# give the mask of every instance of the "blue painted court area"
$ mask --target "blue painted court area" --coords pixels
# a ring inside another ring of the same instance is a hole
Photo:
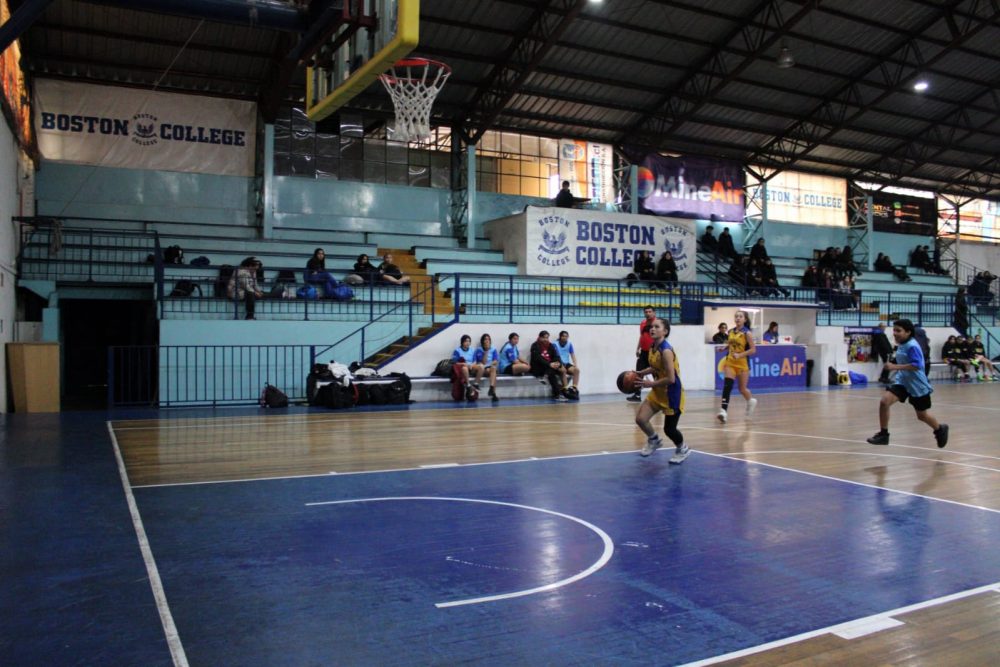
[[[982,557],[1000,552],[1000,513],[993,512],[697,453],[681,466],[668,466],[666,456],[610,455],[396,472],[135,489],[136,497],[187,659],[197,665],[437,665],[470,664],[624,665],[677,664],[719,655],[1000,581],[1000,559]],[[584,573],[596,567],[589,576],[548,591],[450,607],[439,604],[528,591]]]

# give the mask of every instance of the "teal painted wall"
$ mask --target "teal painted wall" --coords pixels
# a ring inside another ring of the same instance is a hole
[[[96,167],[45,162],[37,174],[36,195],[39,215],[115,218],[252,226],[252,178],[160,171]]]
[[[450,235],[449,212],[449,190],[378,184],[307,179],[292,177],[275,177],[273,199],[275,228],[287,227],[347,231],[364,231],[386,233]]]

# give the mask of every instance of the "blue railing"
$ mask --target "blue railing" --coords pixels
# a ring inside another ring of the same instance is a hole
[[[20,278],[82,283],[108,282],[117,283],[150,283],[156,279],[158,236],[156,232],[113,231],[96,229],[63,228],[58,220],[43,218],[14,218],[21,223],[21,246],[18,258],[18,269]]]

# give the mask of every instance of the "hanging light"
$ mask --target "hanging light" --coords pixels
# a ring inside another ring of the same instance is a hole
[[[796,63],[793,55],[791,51],[784,42],[783,42],[776,60],[776,66],[780,69],[786,69],[794,67]]]

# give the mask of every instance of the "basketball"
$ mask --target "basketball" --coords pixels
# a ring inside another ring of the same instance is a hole
[[[620,373],[617,379],[617,387],[622,393],[629,394],[634,393],[634,392],[639,381],[638,375],[635,371],[627,370]]]

